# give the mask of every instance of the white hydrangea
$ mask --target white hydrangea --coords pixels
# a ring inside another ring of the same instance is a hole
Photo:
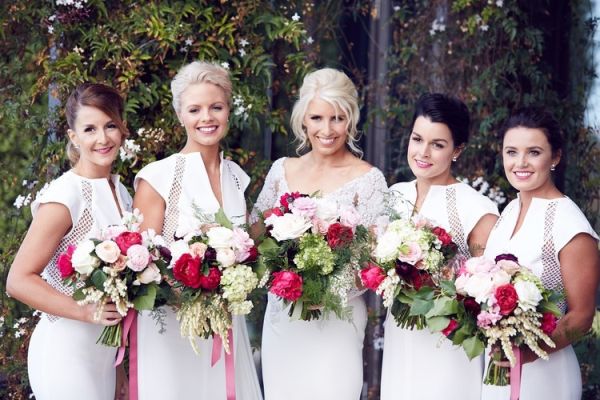
[[[241,302],[246,300],[247,296],[253,289],[257,287],[258,282],[258,278],[251,268],[245,265],[238,265],[225,269],[221,278],[221,284],[223,288],[223,297],[231,302]]]

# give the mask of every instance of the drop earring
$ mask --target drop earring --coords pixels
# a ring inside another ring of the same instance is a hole
[[[555,166],[556,168],[555,164],[552,164],[550,170],[551,171],[555,171]]]

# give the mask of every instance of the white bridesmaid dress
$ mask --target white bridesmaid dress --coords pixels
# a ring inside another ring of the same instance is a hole
[[[580,233],[588,234],[598,241],[598,236],[576,204],[567,197],[552,199],[533,198],[521,227],[513,234],[520,211],[520,199],[515,199],[506,207],[491,233],[484,255],[492,259],[498,254],[507,253],[515,254],[520,264],[531,269],[542,281],[545,286],[560,292],[564,291],[558,255],[561,249],[569,243],[574,236]],[[565,400],[580,400],[582,393],[582,384],[579,364],[571,345],[549,355],[549,360],[540,359],[523,365],[520,395],[520,400],[556,399]],[[483,385],[481,400],[505,400],[510,398],[510,386],[499,386]],[[568,306],[565,301],[559,305],[564,314]]]
[[[293,320],[288,316],[289,308],[275,296],[269,293],[263,327],[262,344],[262,372],[266,400],[356,400],[360,398],[363,384],[363,366],[362,351],[367,318],[366,306],[360,292],[356,291],[347,304],[353,309],[351,322],[338,319],[335,315],[311,321]],[[369,172],[348,182],[338,189],[323,196],[328,200],[335,202],[340,206],[355,205],[362,218],[361,224],[370,226],[383,211],[383,198],[387,188],[384,177],[378,169],[372,168]],[[263,211],[276,205],[281,195],[289,191],[285,176],[284,164],[285,157],[274,162],[266,178],[264,186],[257,200],[252,218],[254,223],[257,219],[258,211]]]
[[[219,400],[226,399],[225,364],[224,349],[218,362],[211,368],[212,339],[198,339],[199,355],[194,352],[187,338],[182,338],[175,311],[169,307],[161,307],[165,326],[160,327],[149,312],[142,312],[138,318],[138,387],[140,400],[185,399]],[[180,237],[199,225],[193,207],[197,207],[207,214],[215,214],[220,206],[211,188],[208,176],[200,152],[184,154],[179,153],[145,166],[135,177],[134,188],[142,178],[162,197],[166,205],[162,234],[168,245],[172,242],[176,233]],[[244,317],[235,316],[233,322],[236,400],[254,400],[262,398]],[[246,224],[246,207],[244,192],[250,181],[246,173],[234,162],[224,159],[221,153],[221,166],[220,171],[223,208],[229,219],[236,225]]]
[[[31,388],[37,400],[88,400],[113,400],[115,393],[115,371],[114,364],[116,348],[95,344],[104,327],[99,325],[63,318],[43,313],[32,335],[28,352],[28,371]],[[61,241],[52,258],[42,273],[42,277],[53,287],[60,292],[70,296],[73,294],[73,287],[63,285],[56,263],[58,256],[66,250],[68,245],[74,245],[88,238],[99,237],[101,230],[107,226],[119,224],[121,220],[120,211],[131,211],[131,197],[116,175],[111,176],[112,181],[116,188],[117,206],[107,179],[90,179],[79,176],[70,170],[52,182],[48,188],[33,202],[31,207],[34,218],[41,204],[52,203],[61,204],[68,208],[72,222],[72,228]]]
[[[415,399],[424,400],[448,399],[475,400],[480,397],[484,361],[482,355],[470,361],[460,346],[455,346],[440,333],[432,334],[428,329],[412,330],[398,327],[394,318],[389,311],[384,326],[384,343],[382,367],[381,400]],[[431,186],[419,213],[449,232],[458,246],[459,253],[467,257],[470,256],[467,240],[470,233],[482,217],[487,214],[498,215],[497,206],[491,200],[464,183],[456,183],[444,186],[435,185]],[[394,207],[401,216],[408,218],[412,215],[417,196],[416,181],[395,184],[389,188],[390,194],[398,196]]]

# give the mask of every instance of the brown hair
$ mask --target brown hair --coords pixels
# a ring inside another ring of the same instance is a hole
[[[129,133],[123,121],[122,117],[124,110],[124,101],[119,92],[113,88],[103,84],[87,83],[83,83],[78,86],[70,95],[67,101],[65,112],[68,125],[71,130],[75,130],[75,122],[79,109],[83,106],[87,106],[96,108],[111,118],[121,133],[123,140],[127,138]],[[67,155],[73,166],[78,162],[80,155],[79,151],[69,139],[67,146]]]

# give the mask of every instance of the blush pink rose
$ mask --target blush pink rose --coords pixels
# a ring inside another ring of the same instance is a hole
[[[139,244],[136,244],[129,247],[127,251],[127,266],[132,270],[138,272],[142,271],[149,263],[151,259],[150,254],[147,248]]]
[[[423,254],[421,247],[416,242],[412,242],[408,244],[408,248],[405,254],[402,250],[397,258],[401,261],[408,263],[412,265],[416,265],[418,261],[422,260]]]

